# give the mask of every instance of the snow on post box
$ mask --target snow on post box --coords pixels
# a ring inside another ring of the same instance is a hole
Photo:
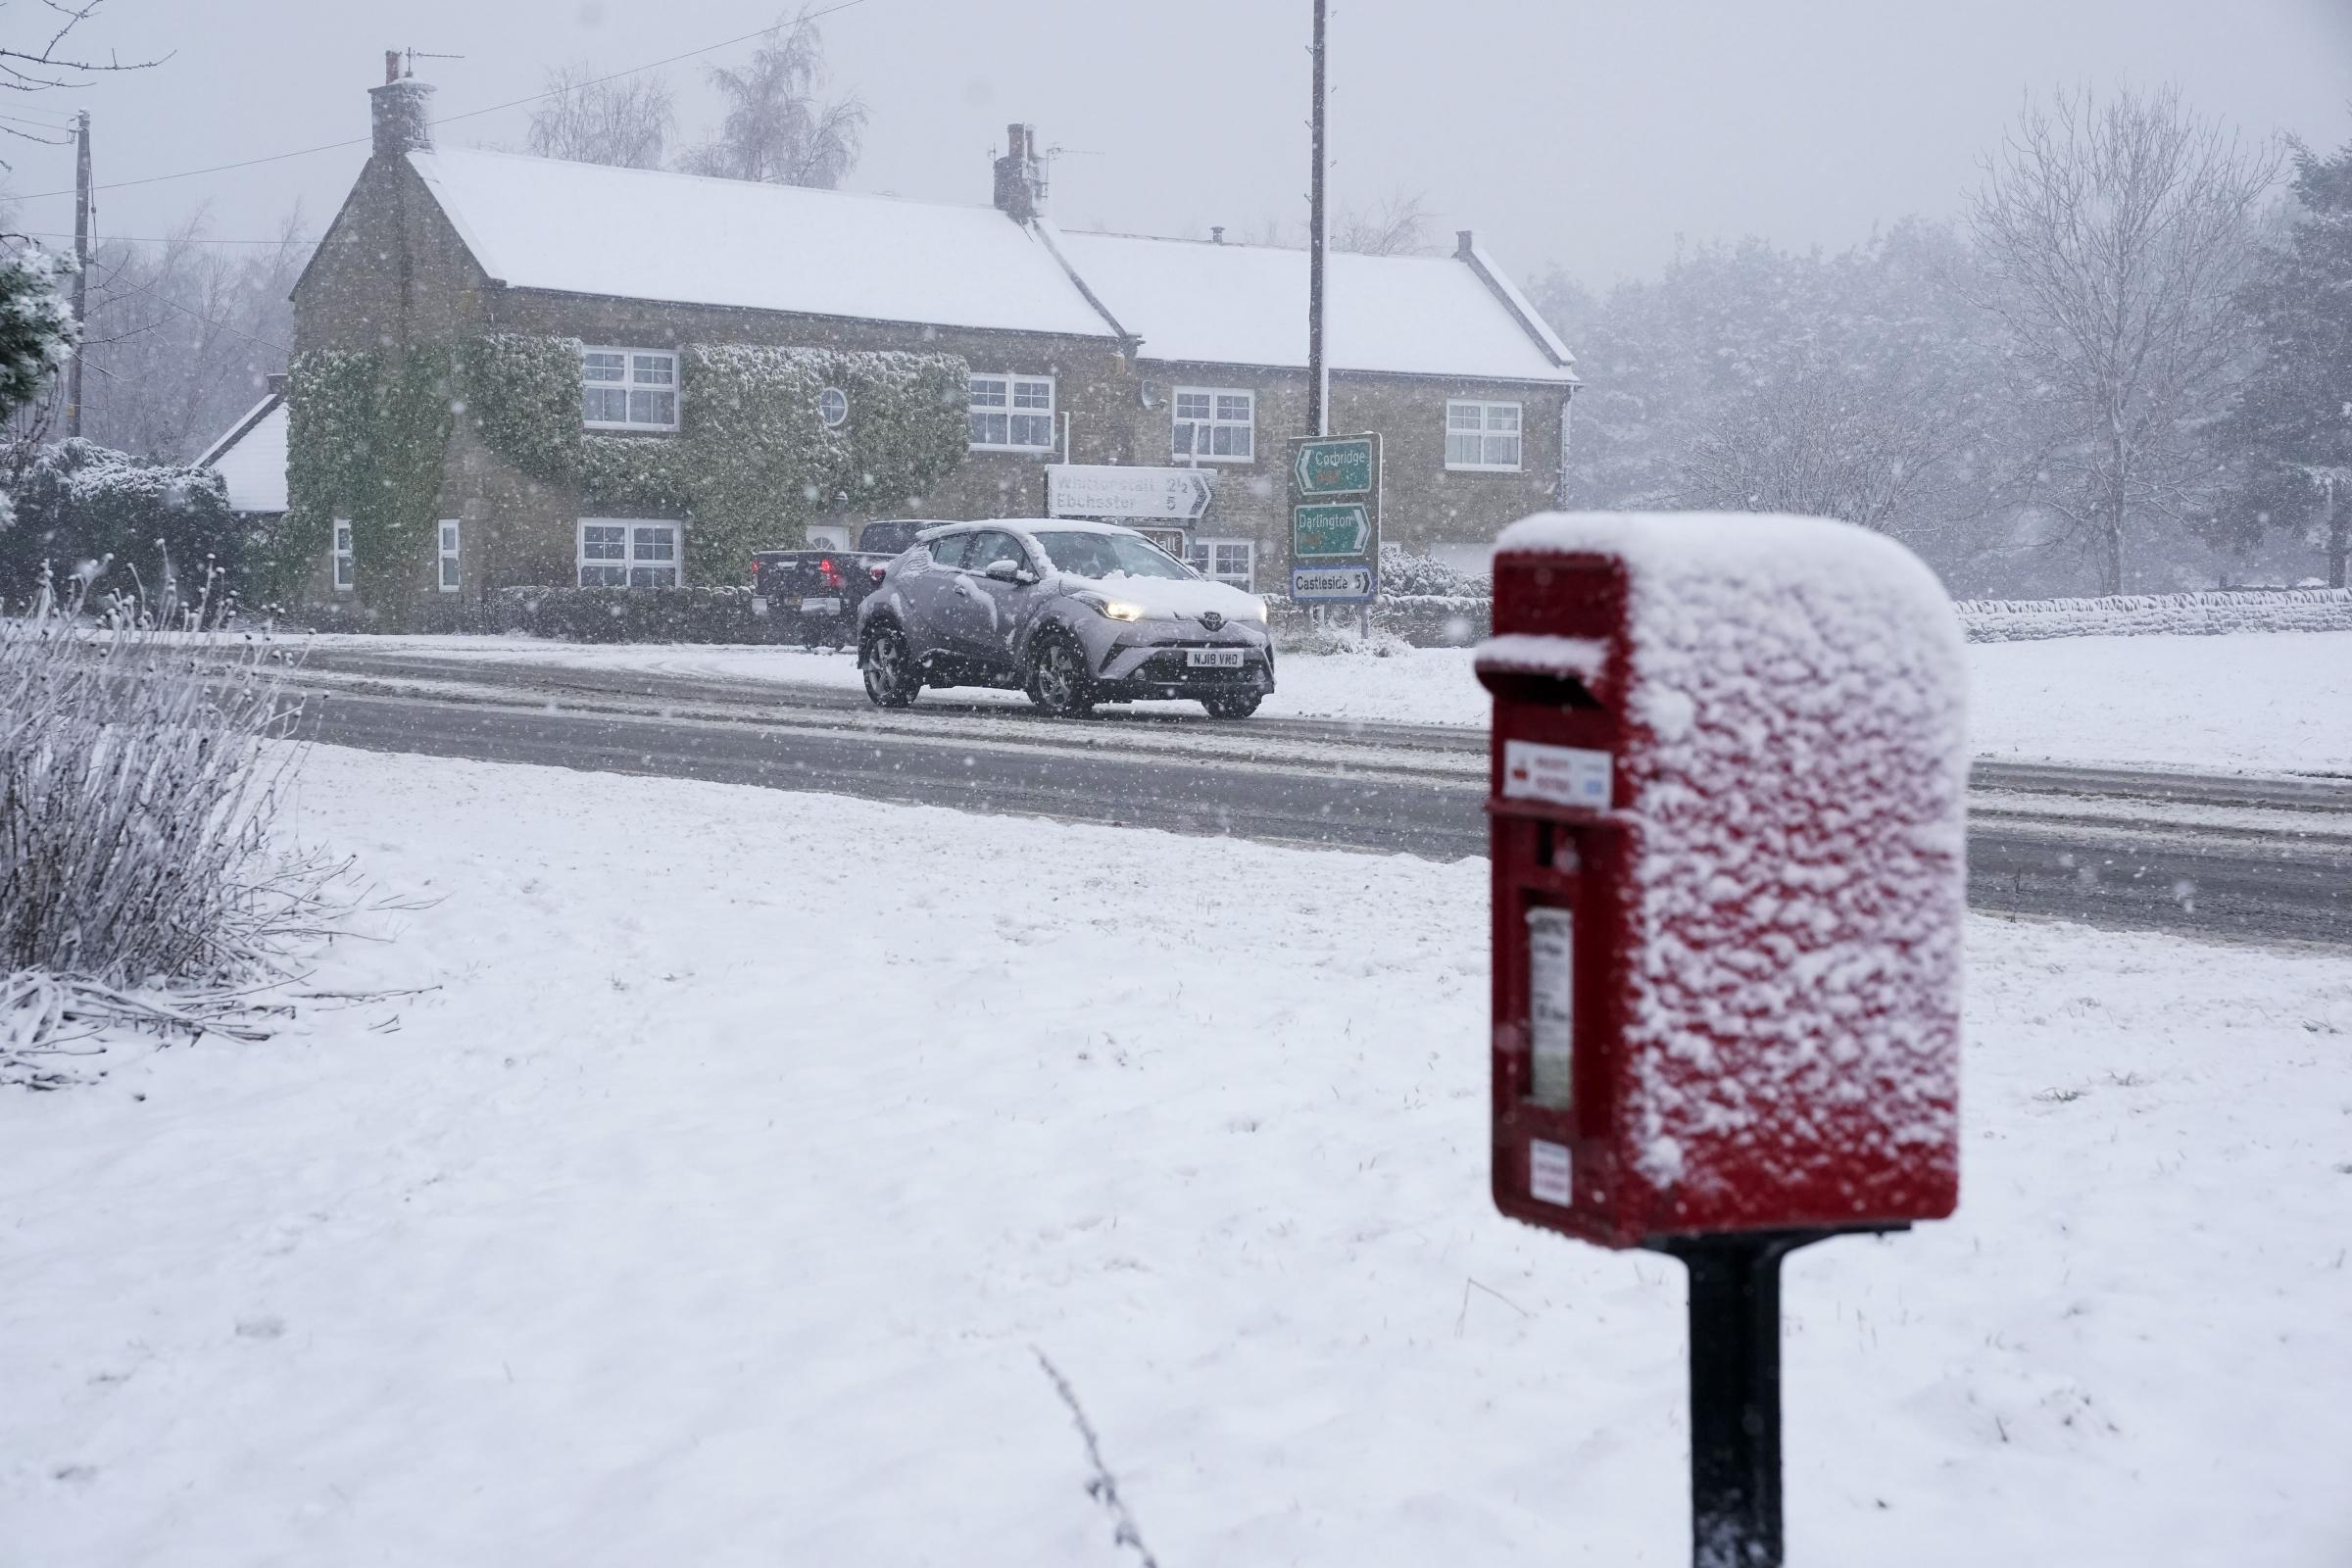
[[[1961,639],[1947,597],[1927,567],[1893,541],[1847,524],[1792,516],[1618,514],[1534,515],[1502,533],[1494,564],[1494,633],[1476,664],[1494,701],[1490,812],[1493,888],[1493,1195],[1505,1215],[1615,1248],[1712,1232],[1886,1225],[1948,1215],[1957,1201],[1957,1106],[1966,764]]]

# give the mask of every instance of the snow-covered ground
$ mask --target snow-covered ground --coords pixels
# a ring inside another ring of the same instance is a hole
[[[717,786],[319,750],[301,788],[299,825],[394,890],[442,898],[324,956],[308,990],[410,992],[304,1017],[269,1044],[120,1049],[95,1086],[0,1100],[0,1561],[46,1564],[1120,1564],[1070,1421],[1032,1355],[1046,1351],[1079,1390],[1150,1545],[1166,1566],[1685,1561],[1680,1268],[1522,1231],[1492,1214],[1485,1192],[1484,870]],[[1791,1560],[1920,1565],[2211,1563],[2304,1568],[2352,1560],[2352,961],[1984,919],[1974,922],[1962,1215],[1902,1238],[1827,1243],[1791,1260],[1786,1297]]]
[[[1967,651],[1972,681],[1972,738],[1979,755],[2103,765],[2146,765],[2247,772],[2352,772],[2352,632],[2082,638],[1971,646]],[[1425,724],[1484,725],[1489,702],[1473,676],[1468,650],[1408,650],[1387,658],[1360,656],[1288,657],[1278,666],[1278,690],[1261,710],[1267,715]],[[504,661],[726,675],[851,690],[859,679],[851,656],[776,648],[666,646],[582,646],[499,638],[337,638],[318,642]],[[956,700],[1023,702],[1017,694],[957,691]]]

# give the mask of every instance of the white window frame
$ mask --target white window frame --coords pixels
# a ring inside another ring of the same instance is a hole
[[[1517,401],[1465,398],[1449,398],[1446,404],[1445,430],[1446,469],[1456,471],[1519,472],[1524,470],[1526,431],[1524,404]],[[1455,411],[1478,409],[1480,427],[1477,433],[1482,461],[1472,462],[1455,461],[1453,440],[1457,434],[1467,436],[1473,432],[1454,428]],[[1514,444],[1517,457],[1507,464],[1484,461],[1494,442],[1507,436]],[[1512,410],[1513,427],[1508,430],[1495,429],[1492,422],[1492,414],[1504,409]]]
[[[1177,462],[1245,465],[1256,462],[1254,438],[1254,392],[1249,388],[1176,387],[1171,394],[1171,451]],[[1238,454],[1204,453],[1199,450],[1202,434],[1208,434],[1213,445],[1215,434],[1222,430],[1241,430],[1246,451]],[[1189,416],[1182,411],[1187,398],[1208,398],[1208,417]],[[1222,400],[1242,399],[1246,411],[1241,417],[1228,417]],[[1190,441],[1178,442],[1178,434],[1190,429]]]
[[[683,526],[677,519],[582,516],[575,525],[575,583],[579,586],[638,588],[684,586]],[[619,541],[597,540],[600,550],[618,543],[622,554],[590,556],[589,528],[623,530]],[[668,555],[640,554],[640,549],[654,542],[645,536],[652,530],[667,530]],[[590,570],[619,570],[622,580],[617,583],[588,583],[584,575]],[[641,583],[632,580],[639,571],[664,570],[672,571],[672,581]]]
[[[970,388],[967,394],[967,439],[970,418],[999,414],[1006,419],[1006,442],[968,440],[969,450],[1050,455],[1055,448],[1054,429],[1057,411],[1055,376],[974,369],[970,374]],[[1044,439],[1035,443],[1010,441],[1012,419],[1029,416],[1040,421]],[[981,404],[981,382],[1004,382],[1002,403]],[[1045,403],[1022,406],[1017,400],[1026,392],[1033,398],[1037,387],[1043,387]]]
[[[437,524],[437,589],[444,593],[458,593],[462,587],[460,555],[462,518],[441,518]]]
[[[679,381],[679,354],[673,349],[597,345],[584,348],[582,368],[583,423],[585,428],[629,431],[676,431],[680,426],[682,388]],[[624,417],[616,421],[587,417],[584,395],[590,388],[611,388],[616,386],[622,390]],[[631,394],[639,391],[670,393],[670,417],[666,422],[637,419],[627,415]],[[590,380],[586,355],[619,355],[623,359],[621,381]],[[638,381],[639,373],[662,368],[639,365],[640,360],[666,361],[667,381]]]
[[[335,593],[353,593],[356,587],[356,559],[353,541],[353,522],[346,518],[333,518],[331,524],[330,555],[330,580]]]
[[[1204,577],[1240,588],[1245,592],[1253,592],[1257,545],[1254,539],[1235,537],[1196,537],[1190,541],[1185,555],[1186,562]],[[1215,569],[1220,549],[1229,551],[1237,549],[1244,552],[1244,567],[1239,577]]]

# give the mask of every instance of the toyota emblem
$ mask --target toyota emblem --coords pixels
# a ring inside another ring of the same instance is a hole
[[[1223,625],[1225,617],[1219,612],[1211,611],[1202,612],[1200,618],[1203,627],[1211,631],[1217,630]]]

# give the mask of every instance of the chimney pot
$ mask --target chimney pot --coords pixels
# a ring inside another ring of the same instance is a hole
[[[1042,172],[1037,154],[1035,128],[1030,124],[1015,122],[1006,126],[1006,152],[995,164],[994,205],[1016,221],[1027,224],[1043,210],[1045,192]]]
[[[1224,241],[1225,228],[1221,225],[1211,225],[1212,243],[1222,245]]]

